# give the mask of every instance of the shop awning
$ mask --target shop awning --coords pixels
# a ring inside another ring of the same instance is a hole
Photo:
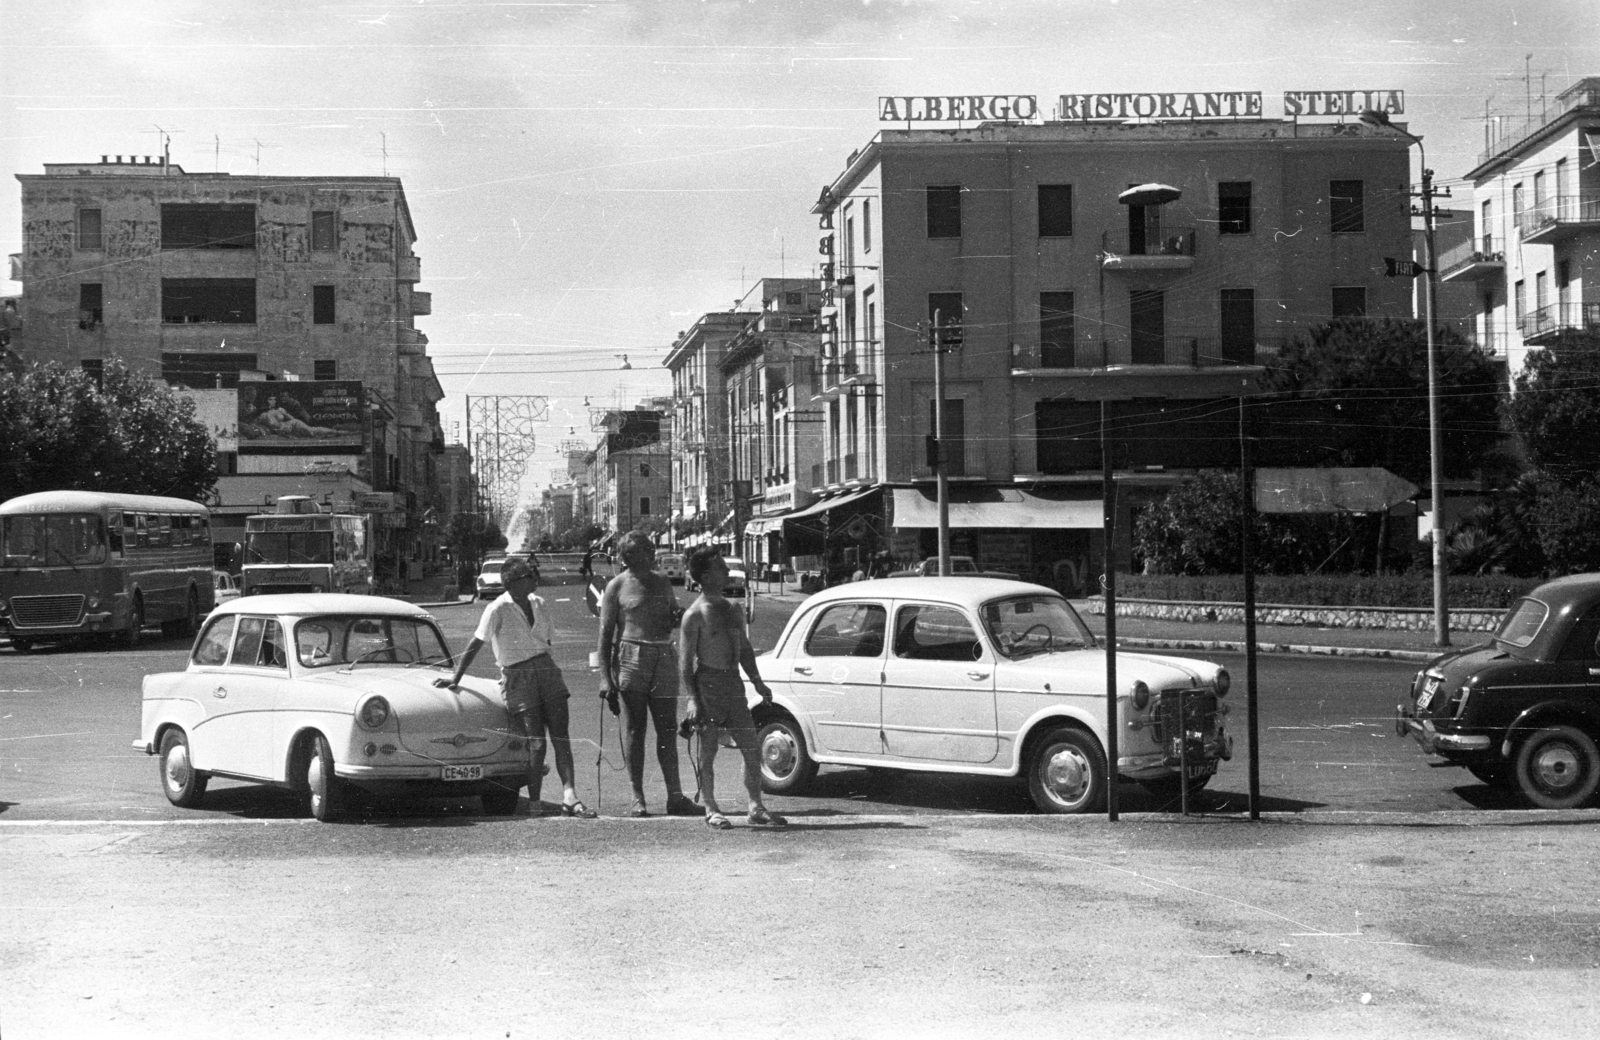
[[[781,529],[786,516],[784,513],[774,515],[753,517],[745,526],[746,535],[761,536]]]
[[[974,528],[1054,529],[1100,529],[1103,525],[1102,502],[1097,499],[1057,499],[1018,489],[1007,488],[953,489],[949,509],[949,521],[951,529]],[[893,526],[897,528],[934,528],[938,526],[938,506],[933,493],[915,489],[894,489]]]
[[[781,519],[785,521],[797,520],[818,515],[860,500],[876,492],[876,487],[817,501],[801,509],[784,514]]]

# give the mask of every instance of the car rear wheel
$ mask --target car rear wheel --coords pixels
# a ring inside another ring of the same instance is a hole
[[[765,792],[788,794],[797,793],[816,776],[818,765],[809,755],[804,736],[797,722],[786,715],[778,715],[759,726],[757,740],[760,759],[762,788]]]
[[[332,752],[325,737],[318,734],[315,739],[315,744],[308,766],[306,780],[310,796],[310,808],[313,817],[322,822],[334,822],[344,811],[349,797],[345,783],[337,777]]]
[[[203,799],[209,777],[193,768],[185,734],[179,729],[174,728],[166,731],[161,740],[158,761],[164,794],[173,805],[183,808],[197,808]]]
[[[1082,730],[1067,726],[1061,726],[1047,732],[1034,744],[1027,764],[1029,793],[1039,812],[1051,814],[1077,814],[1099,810],[1104,800],[1107,778],[1106,757],[1093,736]]]
[[[1547,809],[1567,809],[1582,806],[1592,798],[1600,784],[1600,750],[1589,735],[1572,726],[1556,725],[1538,729],[1522,742],[1515,757],[1514,777],[1519,793],[1534,806]]]
[[[519,803],[521,785],[522,781],[518,778],[504,777],[493,781],[493,785],[479,795],[484,814],[495,816],[507,816],[515,814]]]

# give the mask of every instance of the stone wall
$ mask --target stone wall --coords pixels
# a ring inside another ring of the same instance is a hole
[[[1271,604],[1256,604],[1256,624],[1340,628],[1362,628],[1421,631],[1431,630],[1435,623],[1432,608],[1401,608],[1358,606],[1306,606]],[[1117,604],[1118,617],[1139,617],[1186,622],[1227,622],[1243,624],[1244,615],[1242,603],[1126,599],[1118,597]],[[1505,611],[1499,610],[1464,609],[1450,611],[1450,627],[1456,631],[1490,632],[1496,628]],[[1088,613],[1104,615],[1104,597],[1092,597],[1087,602]]]

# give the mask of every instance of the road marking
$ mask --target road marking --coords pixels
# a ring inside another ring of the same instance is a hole
[[[42,734],[0,738],[0,742],[17,740],[38,739],[67,736],[80,735],[88,735],[94,731],[77,731],[73,732],[69,732],[46,734]]]

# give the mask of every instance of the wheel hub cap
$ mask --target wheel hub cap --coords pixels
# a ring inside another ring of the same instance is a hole
[[[1551,789],[1565,789],[1577,782],[1580,773],[1577,755],[1572,748],[1564,745],[1546,747],[1540,753],[1535,764],[1537,775],[1543,785]]]
[[[1070,749],[1059,749],[1050,756],[1046,764],[1044,777],[1045,785],[1054,796],[1065,802],[1073,802],[1081,798],[1087,783],[1087,765],[1079,754]]]
[[[181,789],[188,783],[190,772],[186,746],[178,745],[168,753],[166,763],[166,774],[169,785],[174,789]]]
[[[762,751],[763,760],[769,771],[778,776],[784,776],[793,770],[796,759],[796,750],[794,741],[788,734],[776,732],[768,735],[763,744]]]

